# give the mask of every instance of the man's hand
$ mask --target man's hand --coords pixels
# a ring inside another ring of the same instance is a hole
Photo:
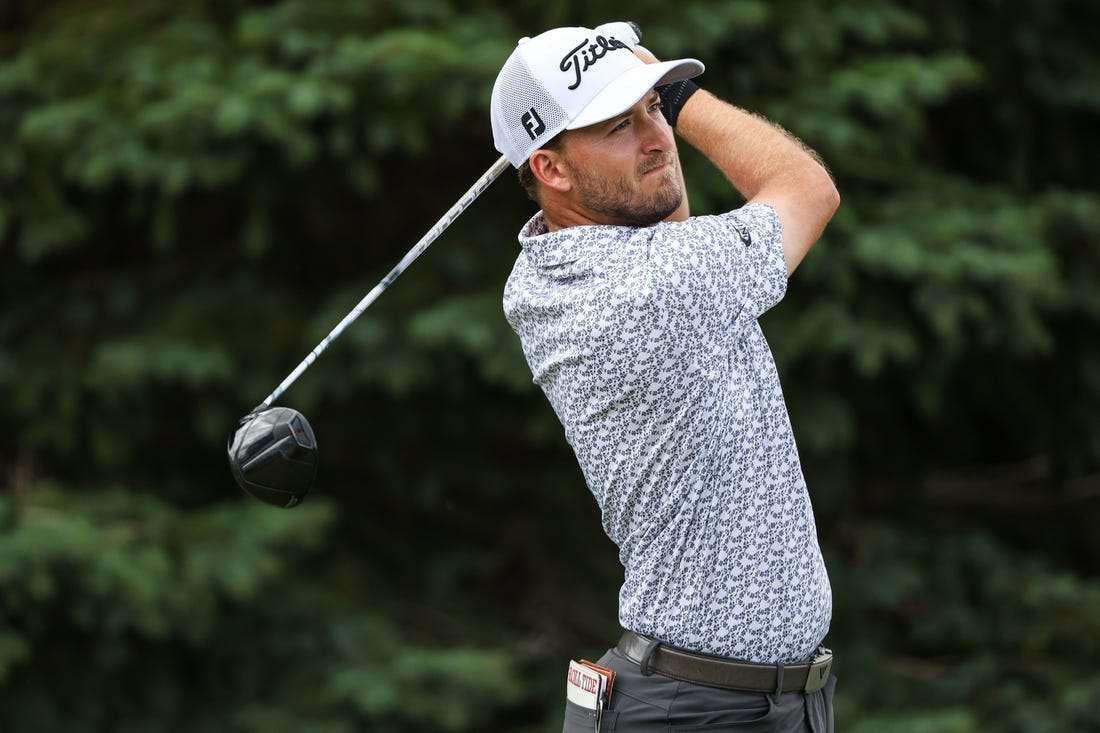
[[[613,37],[632,49],[636,48],[640,42],[641,36],[641,30],[639,26],[631,21],[619,21],[601,24],[594,29],[597,33],[606,37]]]
[[[655,63],[659,60],[645,47],[640,44],[642,32],[639,26],[632,21],[618,21],[602,24],[594,29],[597,33],[605,36],[612,37],[622,42],[629,48],[641,59],[647,63]]]

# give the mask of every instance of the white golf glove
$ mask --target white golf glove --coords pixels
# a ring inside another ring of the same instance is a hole
[[[616,21],[602,24],[593,29],[599,34],[617,39],[632,49],[636,47],[640,44],[641,30],[637,24],[629,21]]]

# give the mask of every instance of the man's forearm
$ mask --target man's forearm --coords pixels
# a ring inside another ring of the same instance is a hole
[[[784,230],[784,246],[789,272],[793,271],[813,242],[817,240],[839,204],[839,195],[830,175],[818,156],[794,136],[768,120],[720,100],[704,90],[700,90],[689,98],[680,113],[676,128],[677,132],[716,166],[747,201],[769,203],[778,210]]]
[[[820,157],[787,131],[763,117],[734,106],[701,89],[689,99],[680,114],[676,130],[690,144],[701,152],[716,165],[748,201],[767,185],[791,176],[805,176],[814,165],[827,175]]]

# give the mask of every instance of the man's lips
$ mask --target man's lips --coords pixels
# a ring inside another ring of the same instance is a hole
[[[655,162],[646,167],[642,171],[642,176],[645,176],[655,172],[661,172],[668,168],[672,165],[672,161],[669,159],[662,159]]]

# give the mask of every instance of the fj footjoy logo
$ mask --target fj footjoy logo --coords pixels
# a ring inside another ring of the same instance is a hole
[[[521,123],[527,132],[531,140],[536,140],[538,136],[546,130],[546,126],[534,107],[531,107],[530,110],[521,117]]]
[[[566,54],[559,65],[562,72],[574,71],[574,82],[567,88],[574,91],[581,83],[583,73],[611,51],[625,49],[629,51],[629,47],[613,37],[596,36],[595,41],[591,42],[587,39]]]

